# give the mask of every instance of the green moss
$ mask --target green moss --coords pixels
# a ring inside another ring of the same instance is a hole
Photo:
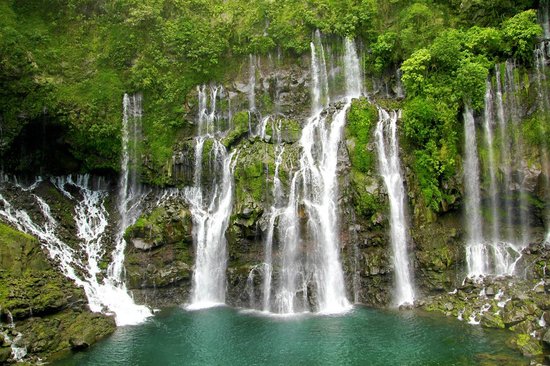
[[[125,233],[125,238],[130,241],[133,239],[140,239],[152,247],[160,246],[166,244],[186,243],[186,247],[192,240],[191,228],[192,226],[190,213],[187,210],[180,207],[178,212],[174,213],[168,213],[164,207],[155,207],[149,214],[140,216],[134,225],[128,227]]]
[[[378,183],[375,178],[370,177],[358,171],[353,170],[351,177],[351,182],[354,194],[353,199],[355,211],[360,215],[369,219],[373,223],[377,221],[379,214],[385,210],[384,206],[384,202],[382,202],[380,196],[374,190]]]
[[[378,118],[378,113],[375,106],[371,105],[366,99],[358,99],[353,102],[348,114],[347,123],[347,131],[348,137],[354,140],[355,144],[350,152],[350,157],[353,168],[361,172],[365,173],[374,168],[376,162],[374,154],[367,149],[367,145],[371,139],[372,134],[372,130]]]
[[[263,176],[264,170],[264,163],[259,159],[253,159],[242,165],[238,171],[239,181],[239,188],[249,193],[255,201],[260,202],[265,194],[266,182]]]
[[[542,345],[539,341],[535,339],[528,334],[517,334],[512,341],[516,346],[524,355],[529,356],[535,356],[543,354]]]
[[[16,278],[24,276],[28,272],[46,270],[50,268],[41,250],[37,239],[29,235],[14,229],[0,222],[0,269],[10,277]]]
[[[232,120],[233,128],[229,132],[222,142],[227,148],[229,148],[236,144],[243,137],[248,134],[249,128],[249,119],[250,117],[248,111],[240,111],[234,115]]]
[[[41,318],[35,317],[18,324],[18,329],[23,335],[23,339],[28,345],[27,350],[33,354],[39,356],[44,360],[51,361],[68,355],[71,350],[81,350],[86,348],[114,332],[116,326],[113,318],[101,314],[84,311],[77,311],[68,309],[59,313]]]

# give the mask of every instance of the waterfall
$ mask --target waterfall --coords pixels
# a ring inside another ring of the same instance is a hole
[[[124,252],[126,245],[123,235],[127,227],[131,225],[137,218],[140,215],[139,204],[144,195],[138,180],[138,167],[140,163],[138,149],[138,144],[141,139],[142,94],[134,94],[130,96],[126,93],[123,98],[122,144],[121,169],[118,196],[118,209],[120,217],[116,239],[116,246],[113,252],[113,260],[108,269],[109,276],[115,283],[123,284],[123,272]]]
[[[269,216],[266,238],[264,244],[264,250],[265,256],[264,263],[263,294],[262,309],[267,312],[271,311],[271,298],[272,286],[273,264],[273,258],[272,258],[275,221],[282,212],[284,208],[280,207],[283,203],[283,191],[281,182],[279,176],[280,166],[283,160],[284,148],[281,142],[281,121],[279,120],[277,124],[273,121],[272,128],[276,136],[276,144],[275,155],[276,153],[272,192],[273,198],[273,202]]]
[[[298,170],[293,174],[290,184],[287,205],[278,209],[278,238],[282,246],[279,286],[275,291],[272,310],[278,313],[289,314],[307,310],[310,299],[309,284],[316,289],[315,306],[319,313],[339,313],[351,308],[346,296],[343,271],[340,259],[337,170],[338,156],[338,149],[352,98],[360,96],[362,88],[360,69],[354,41],[345,39],[345,54],[343,59],[346,91],[341,108],[332,114],[326,111],[330,98],[324,48],[319,31],[314,33],[314,40],[310,43],[311,57],[311,106],[312,114],[305,123],[299,143],[301,148]],[[308,258],[303,258],[302,245],[307,246]],[[301,224],[303,212],[307,218],[307,223],[304,228]],[[270,305],[264,302],[264,309],[270,309]],[[272,241],[272,233],[268,233],[268,240]],[[267,291],[272,290],[264,287],[264,297]]]
[[[314,277],[318,293],[319,311],[325,313],[331,313],[340,312],[349,306],[345,291],[343,273],[339,257],[339,234],[337,200],[338,196],[337,175],[337,168],[338,148],[347,112],[351,104],[350,99],[342,109],[335,113],[329,127],[325,117],[319,113],[310,119],[304,127],[300,141],[302,149],[302,155],[300,161],[303,189],[303,202],[309,217],[308,224],[313,240],[316,245],[313,253],[315,266]]]
[[[363,79],[360,66],[360,62],[356,50],[355,42],[347,37],[344,42],[345,46],[344,61],[345,71],[346,93],[346,98],[348,102],[351,102],[351,98],[356,98],[361,96],[362,90],[362,81]]]
[[[256,105],[256,56],[251,54],[249,56],[249,70],[248,93],[248,105],[249,109],[248,111],[249,119],[248,117],[249,129],[249,136],[257,135],[256,130],[253,126],[253,123],[256,119],[258,111]]]
[[[548,59],[548,43],[550,39],[550,30],[549,7],[548,1],[541,2],[540,17],[540,22],[543,28],[543,39],[535,51],[534,55],[535,59],[539,109],[546,126],[541,126],[541,136],[547,135],[548,123],[548,118],[547,116],[550,111],[550,99],[547,88],[546,71],[546,67]],[[546,224],[547,232],[545,242],[550,244],[550,204],[547,203],[550,202],[550,157],[547,147],[543,144],[541,147],[541,164],[545,181],[545,189],[547,206],[546,211]]]
[[[504,110],[503,91],[501,74],[499,65],[495,65],[495,76],[497,88],[496,97],[496,104],[500,143],[500,165],[503,172],[503,185],[505,194],[509,195],[512,180],[511,173],[511,150],[507,130],[507,123]],[[506,198],[504,201],[504,208],[506,220],[507,238],[509,241],[513,237],[512,230],[512,207],[510,203],[510,199]]]
[[[487,268],[485,260],[486,256],[486,248],[483,242],[481,208],[481,202],[478,154],[476,137],[475,122],[472,109],[466,104],[463,116],[464,118],[464,132],[465,138],[464,151],[465,155],[464,166],[465,192],[465,208],[467,239],[466,244],[466,254],[468,270],[468,276],[474,276],[483,275],[487,273]]]
[[[312,109],[313,113],[318,112],[320,108],[330,105],[330,98],[328,77],[325,54],[319,30],[316,30],[314,34],[314,40],[310,43],[311,59],[311,70],[312,86],[311,90],[312,100]]]
[[[50,256],[58,265],[65,276],[75,281],[76,285],[83,288],[87,296],[90,308],[94,312],[106,311],[115,315],[117,325],[138,324],[152,314],[147,307],[135,304],[126,289],[123,279],[124,250],[126,245],[123,235],[124,231],[135,219],[138,213],[137,207],[143,195],[140,191],[135,167],[139,162],[137,152],[137,143],[140,139],[141,117],[141,95],[124,95],[123,102],[121,173],[119,185],[118,206],[120,217],[115,237],[115,248],[111,254],[111,261],[105,277],[100,281],[102,271],[99,266],[106,253],[107,245],[105,233],[108,226],[108,214],[104,206],[107,195],[106,186],[100,181],[93,185],[88,175],[73,177],[51,177],[51,183],[69,200],[75,204],[73,217],[77,230],[76,235],[79,240],[79,246],[74,248],[65,243],[59,234],[60,225],[52,215],[50,205],[34,191],[44,180],[39,177],[30,187],[24,187],[16,181],[13,183],[18,189],[31,195],[40,211],[41,217],[39,222],[24,210],[15,208],[2,194],[0,197],[3,207],[0,211],[0,216],[19,229],[37,237]],[[69,190],[68,186],[78,190],[78,195]]]
[[[484,113],[484,135],[488,158],[487,162],[489,174],[489,190],[491,210],[491,229],[492,227],[491,234],[492,242],[496,242],[499,240],[500,234],[498,207],[498,193],[496,175],[496,166],[494,154],[493,129],[494,120],[493,109],[493,99],[491,83],[489,79],[486,84],[485,104]]]
[[[65,276],[74,281],[76,285],[84,289],[91,310],[95,312],[107,312],[115,315],[117,325],[138,324],[151,315],[148,308],[134,304],[125,287],[117,278],[112,278],[109,274],[100,282],[102,272],[99,266],[106,253],[107,246],[105,232],[108,225],[108,214],[104,205],[107,194],[106,186],[100,181],[93,183],[88,175],[75,177],[57,177],[51,178],[51,183],[68,199],[75,204],[73,217],[77,231],[76,234],[79,242],[77,247],[69,246],[60,236],[60,225],[52,214],[50,206],[35,190],[43,180],[39,177],[31,187],[24,187],[16,182],[3,184],[12,184],[24,194],[31,196],[40,212],[40,217],[31,217],[28,212],[23,209],[17,209],[4,195],[0,195],[0,201],[1,205],[0,216],[20,230],[36,236]],[[113,256],[113,262],[120,259]],[[74,193],[76,188],[78,195]]]
[[[189,204],[194,226],[193,231],[196,259],[193,277],[192,296],[188,309],[198,309],[225,304],[227,256],[227,247],[225,232],[228,226],[233,200],[233,166],[232,162],[233,154],[229,154],[221,141],[224,132],[220,115],[217,110],[216,103],[219,87],[210,87],[210,106],[208,106],[207,86],[198,87],[199,109],[197,135],[195,139],[195,159],[194,186],[185,188],[184,195]],[[205,176],[203,156],[207,152],[209,157],[209,167]],[[205,151],[205,145],[210,146],[210,151]]]
[[[408,225],[405,212],[406,198],[399,158],[399,150],[397,132],[397,122],[398,116],[396,112],[389,113],[383,109],[379,107],[379,119],[375,133],[379,164],[380,173],[383,179],[388,192],[390,207],[390,229],[394,268],[395,272],[395,305],[410,304],[414,304],[414,294],[408,255]]]
[[[122,140],[121,173],[119,184],[118,201],[118,208],[120,216],[117,233],[115,237],[116,245],[112,255],[112,259],[107,271],[107,276],[102,291],[109,307],[116,313],[118,325],[135,324],[139,323],[152,314],[145,306],[135,305],[132,298],[128,294],[123,277],[124,251],[126,247],[126,242],[123,236],[127,227],[135,222],[140,213],[140,204],[144,195],[138,180],[138,167],[140,163],[140,156],[138,150],[138,145],[141,140],[142,108],[142,95],[138,93],[131,96],[124,94],[123,101]]]
[[[495,108],[497,117],[500,136],[500,165],[503,172],[504,189],[502,193],[507,193],[512,182],[510,148],[511,141],[508,135],[505,111],[500,80],[500,73],[497,67],[496,76],[496,105],[493,96],[492,84],[488,81],[486,87],[483,132],[484,140],[487,151],[487,157],[484,169],[489,180],[490,212],[492,216],[490,222],[490,235],[484,237],[483,228],[485,223],[481,214],[481,204],[480,169],[478,157],[475,121],[471,108],[466,105],[464,113],[465,139],[465,160],[464,165],[465,187],[465,209],[467,237],[466,250],[466,256],[469,276],[482,276],[490,274],[501,275],[511,275],[515,271],[515,266],[521,255],[521,245],[515,244],[513,232],[512,211],[510,200],[506,198],[503,205],[499,202],[499,192],[496,175],[497,165],[497,160],[494,155],[494,148]],[[503,237],[500,226],[501,218],[501,206],[506,216],[508,234]]]
[[[521,120],[520,109],[520,104],[514,72],[515,66],[512,61],[507,61],[505,65],[506,72],[505,77],[505,88],[507,95],[507,101],[508,113],[514,129],[518,131],[513,139],[513,155],[521,157],[518,168],[523,170],[527,169],[527,162],[523,161],[524,152],[522,136],[520,132],[520,124]],[[518,207],[521,231],[521,242],[518,244],[523,247],[527,245],[530,237],[529,226],[529,206],[527,200],[527,194],[524,182],[525,177],[520,176],[517,185],[519,188],[519,199],[515,201]]]

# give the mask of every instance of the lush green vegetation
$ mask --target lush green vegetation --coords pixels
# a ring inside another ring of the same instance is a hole
[[[528,67],[532,60],[532,52],[541,30],[537,22],[536,1],[523,0],[259,0],[252,3],[244,0],[217,1],[213,0],[99,0],[0,0],[0,153],[5,152],[24,125],[46,113],[60,121],[67,129],[65,140],[74,156],[83,161],[82,170],[104,169],[117,170],[120,145],[121,100],[124,92],[142,91],[144,95],[144,149],[150,169],[168,169],[173,144],[178,137],[190,133],[186,115],[192,110],[191,95],[196,85],[213,80],[222,80],[235,71],[245,55],[280,51],[288,57],[308,52],[312,32],[317,29],[328,35],[354,37],[361,40],[365,54],[364,72],[381,77],[393,74],[401,64],[407,97],[403,104],[405,133],[414,155],[414,168],[427,205],[437,210],[447,198],[445,187],[456,171],[459,160],[459,122],[464,103],[470,103],[476,111],[481,108],[486,78],[495,63],[511,58]],[[360,155],[353,157],[365,170],[372,165],[364,151],[359,149]],[[361,126],[351,127],[358,140],[364,139]]]

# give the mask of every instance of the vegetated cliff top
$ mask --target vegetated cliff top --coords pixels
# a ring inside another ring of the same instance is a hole
[[[262,0],[251,2],[243,0],[218,1],[214,0],[98,1],[87,0],[25,1],[3,0],[0,4],[0,118],[2,126],[0,153],[5,154],[26,124],[47,119],[65,128],[60,137],[76,160],[81,161],[80,170],[117,170],[120,142],[121,101],[123,92],[142,91],[145,96],[144,130],[147,141],[146,151],[159,166],[170,158],[175,137],[189,124],[185,119],[186,96],[195,85],[214,80],[222,81],[237,70],[245,55],[278,53],[287,59],[308,52],[313,30],[318,29],[327,37],[354,37],[363,46],[365,72],[374,75],[391,73],[405,61],[407,66],[404,77],[409,99],[428,95],[432,100],[440,86],[458,75],[458,81],[445,93],[452,104],[449,110],[437,112],[455,119],[463,97],[470,97],[477,103],[483,92],[485,77],[493,62],[512,57],[527,65],[542,28],[537,23],[538,1],[482,0],[447,1],[435,0],[412,1],[384,0]]]

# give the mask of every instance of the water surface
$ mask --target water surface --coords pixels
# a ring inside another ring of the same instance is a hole
[[[410,311],[380,310],[358,307],[346,314],[338,316],[317,316],[307,315],[291,318],[271,317],[224,307],[191,312],[179,308],[164,310],[142,325],[121,327],[109,338],[96,345],[86,352],[76,354],[55,364],[57,366],[80,365],[276,365],[487,365],[523,364],[519,356],[504,345],[505,332],[485,329],[437,316]],[[493,363],[486,360],[498,360]]]

